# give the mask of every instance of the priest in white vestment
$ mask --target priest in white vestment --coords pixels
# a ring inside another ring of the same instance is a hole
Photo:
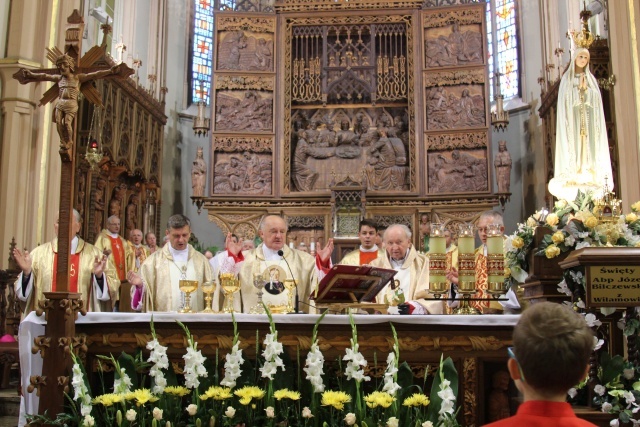
[[[411,232],[406,225],[395,224],[390,226],[385,230],[383,238],[385,246],[385,256],[371,261],[372,266],[396,270],[396,274],[390,283],[381,290],[376,298],[378,303],[390,302],[395,295],[403,294],[405,303],[398,305],[399,314],[444,314],[444,302],[440,300],[428,300],[424,298],[433,298],[433,294],[429,293],[429,261],[427,257],[417,252],[411,241]],[[393,307],[389,307],[389,314],[393,313]]]
[[[316,289],[318,283],[331,267],[330,258],[333,247],[332,238],[323,249],[318,251],[315,257],[303,251],[290,248],[285,244],[288,227],[284,219],[277,215],[267,215],[261,221],[258,232],[263,242],[257,248],[247,251],[241,251],[242,243],[233,243],[229,233],[226,243],[228,257],[220,263],[220,273],[231,272],[238,273],[241,284],[239,297],[234,297],[234,311],[249,313],[258,303],[258,289],[253,285],[254,277],[258,275],[266,282],[263,293],[263,303],[276,309],[286,306],[289,298],[289,291],[282,285],[286,279],[293,279],[297,281],[297,294],[299,310],[306,312],[313,311],[313,307],[310,303],[310,296]],[[295,288],[290,292],[296,292]]]
[[[178,214],[170,217],[168,221],[166,233],[170,242],[149,256],[142,265],[138,273],[130,271],[127,277],[132,286],[132,308],[138,311],[142,310],[147,312],[156,311],[165,312],[178,311],[184,307],[184,294],[179,288],[179,280],[197,280],[199,284],[197,291],[191,294],[191,308],[195,311],[200,311],[204,309],[204,299],[202,289],[202,283],[213,281],[212,269],[207,258],[187,243],[191,234],[190,221],[186,216]],[[214,300],[214,309],[218,308]]]
[[[76,236],[70,243],[70,264],[69,291],[81,293],[87,311],[111,311],[112,303],[115,299],[115,293],[120,284],[114,267],[103,253],[94,246]],[[54,240],[39,246],[29,253],[18,248],[14,248],[14,257],[22,271],[14,285],[17,298],[24,304],[23,311],[25,315],[37,307],[37,302],[44,299],[43,292],[57,291],[56,276],[57,266],[58,240],[56,236]],[[80,214],[74,209],[72,228],[75,235],[80,231]],[[53,228],[57,236],[59,221],[57,217]]]

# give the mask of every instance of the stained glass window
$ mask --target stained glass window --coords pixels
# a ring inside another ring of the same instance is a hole
[[[203,100],[209,106],[210,102],[212,70],[213,34],[214,27],[213,6],[213,0],[194,0],[194,24],[192,54],[191,98],[193,103]]]
[[[498,69],[500,75],[501,91],[505,99],[519,96],[519,69],[517,28],[516,23],[516,0],[487,0],[487,15],[486,19],[488,40],[488,59],[491,95],[493,101],[495,85],[494,74]]]

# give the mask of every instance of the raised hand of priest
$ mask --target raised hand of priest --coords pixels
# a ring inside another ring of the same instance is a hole
[[[332,253],[334,248],[334,244],[333,239],[329,239],[325,247],[318,251],[317,253],[321,261],[324,263],[329,259]]]
[[[96,256],[94,260],[93,270],[92,271],[94,275],[98,278],[102,277],[107,261],[107,256],[103,255],[102,257]]]
[[[30,256],[30,253],[26,250],[23,251],[16,247],[13,251],[13,255],[19,267],[22,271],[25,276],[27,276],[31,273],[32,267],[32,260]]]
[[[458,284],[458,272],[456,268],[452,266],[451,270],[447,271],[446,276],[447,281],[451,283]]]
[[[140,275],[130,270],[127,274],[127,279],[130,284],[135,286],[139,288],[143,286],[143,284],[142,279]]]
[[[237,256],[241,251],[242,247],[242,243],[240,242],[234,241],[231,233],[228,233],[225,242],[225,247],[229,252],[229,253],[234,255],[232,256]]]

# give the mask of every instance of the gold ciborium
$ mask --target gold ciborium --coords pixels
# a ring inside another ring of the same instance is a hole
[[[184,305],[179,311],[179,313],[195,313],[191,306],[191,299],[190,294],[196,291],[198,287],[199,282],[196,280],[179,280],[179,290],[185,293]]]
[[[205,295],[205,309],[201,310],[200,313],[215,313],[212,307],[213,293],[215,292],[216,284],[214,281],[207,281],[202,283],[202,290]]]
[[[234,294],[239,291],[240,287],[240,283],[238,277],[233,273],[220,273],[219,278],[221,287],[225,295],[225,302],[223,312],[228,313],[234,312],[234,306],[233,302],[234,298]]]
[[[284,287],[287,289],[288,293],[288,303],[286,309],[286,313],[290,313],[295,311],[294,300],[295,293],[294,291],[296,288],[297,284],[296,280],[292,279],[286,279],[284,282]]]

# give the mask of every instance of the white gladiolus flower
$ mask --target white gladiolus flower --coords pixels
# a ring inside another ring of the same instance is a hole
[[[345,369],[345,373],[348,379],[354,379],[358,382],[366,381],[370,381],[370,377],[364,375],[364,369],[359,368],[362,367],[367,366],[367,362],[363,355],[358,351],[359,345],[352,339],[350,339],[352,347],[345,350],[346,353],[342,360],[348,361],[347,365]]]
[[[167,354],[167,347],[160,345],[156,338],[148,342],[146,348],[150,351],[150,355],[147,361],[152,364],[149,374],[154,380],[154,385],[151,391],[156,394],[162,394],[167,385],[167,381],[162,370],[163,369],[168,369],[169,365]]]
[[[126,373],[125,368],[120,368],[120,377],[114,380],[114,394],[125,394],[131,391],[132,383],[130,377]]]
[[[197,412],[198,407],[194,404],[189,404],[186,408],[187,413],[191,416],[194,416]]]
[[[182,357],[185,361],[184,374],[186,388],[196,389],[200,384],[199,377],[206,377],[209,375],[203,365],[206,359],[197,348],[197,343],[195,343],[187,347],[187,353]]]
[[[239,340],[232,348],[231,352],[226,355],[226,359],[224,367],[225,369],[225,375],[223,379],[220,383],[223,386],[231,388],[235,387],[237,378],[239,378],[242,372],[240,368],[244,361],[242,355],[242,349],[239,348]]]
[[[391,396],[395,396],[397,392],[401,388],[394,379],[399,369],[396,366],[396,361],[395,352],[390,352],[387,359],[387,367],[383,378],[384,383],[382,391],[389,393]]]
[[[600,349],[604,343],[604,340],[602,339],[598,339],[598,338],[594,336],[594,346],[593,350],[596,351]]]
[[[90,414],[92,408],[91,403],[91,397],[84,381],[83,373],[79,364],[74,362],[72,369],[72,385],[74,389],[74,397],[73,399],[79,402],[81,407],[81,415],[85,416]]]
[[[273,381],[273,377],[277,371],[277,367],[281,367],[284,372],[285,368],[280,356],[283,352],[283,344],[277,341],[277,332],[266,335],[264,340],[265,348],[262,353],[263,357],[265,358],[265,362],[262,368],[260,368],[261,374],[263,378],[267,378]]]
[[[323,392],[325,388],[322,378],[323,373],[324,357],[317,344],[318,343],[313,343],[307,355],[304,371],[307,373],[306,379],[311,382],[314,392],[317,393]]]
[[[449,380],[443,379],[440,385],[440,391],[436,394],[442,399],[442,403],[439,412],[439,418],[440,420],[444,419],[446,414],[452,415],[454,412],[454,408],[456,397],[451,389]]]

